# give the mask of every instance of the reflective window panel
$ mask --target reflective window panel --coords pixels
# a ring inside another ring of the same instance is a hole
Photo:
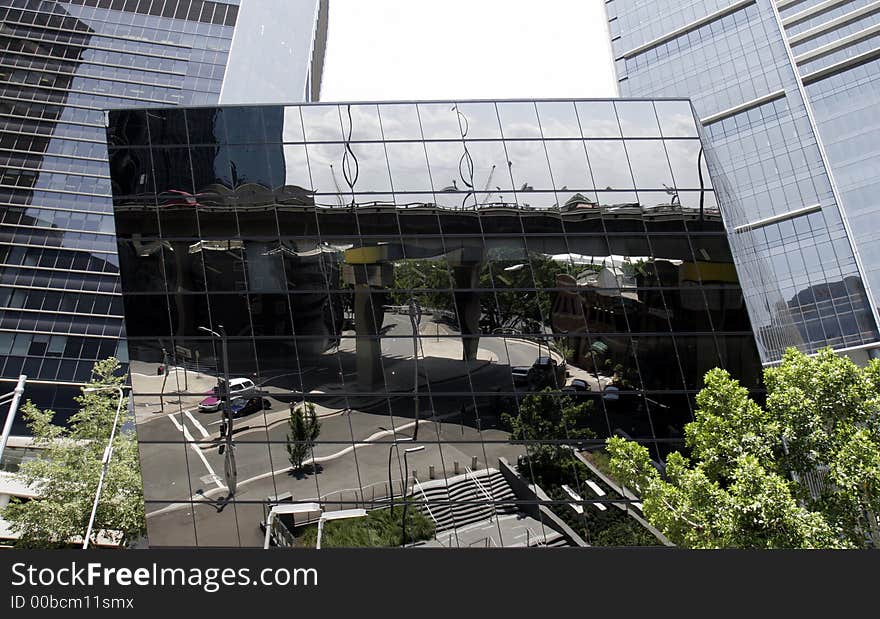
[[[369,520],[402,517],[401,500],[411,502],[407,537],[375,538],[375,544],[445,546],[651,545],[661,542],[612,502],[618,497],[597,471],[606,437],[623,434],[644,443],[658,460],[680,445],[706,370],[725,366],[751,390],[761,392],[759,358],[711,179],[702,167],[701,144],[688,101],[675,100],[655,108],[651,101],[542,101],[333,104],[180,110],[188,129],[161,131],[182,139],[113,144],[110,156],[121,285],[144,476],[151,545],[261,546],[266,539],[260,525],[276,502],[291,510],[270,523],[270,543],[288,546],[313,546],[315,516],[286,506],[317,502],[323,510],[364,508]],[[143,121],[143,109],[110,112],[110,134]],[[24,349],[47,349],[54,341],[6,342],[16,359]],[[528,482],[538,484],[550,499],[520,493]],[[321,425],[317,436],[300,432],[314,417]],[[156,373],[168,353],[175,373]],[[232,505],[219,512],[211,501],[228,499]]]

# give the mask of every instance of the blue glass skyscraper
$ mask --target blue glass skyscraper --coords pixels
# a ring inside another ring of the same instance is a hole
[[[64,414],[76,405],[71,398],[88,378],[95,360],[114,355],[127,362],[106,144],[104,110],[135,105],[173,105],[314,100],[319,94],[327,20],[328,0],[5,0],[0,9],[0,382],[14,382],[22,372],[28,376],[26,398]]]
[[[827,344],[860,360],[877,354],[880,293],[880,181],[877,176],[880,127],[880,3],[862,0],[607,0],[606,9],[621,96],[689,96],[701,118],[707,144],[706,159],[713,176],[763,362],[776,362],[787,345],[810,353]]]

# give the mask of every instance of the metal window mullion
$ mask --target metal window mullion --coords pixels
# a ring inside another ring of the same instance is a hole
[[[0,189],[24,190],[25,191],[41,192],[58,193],[68,195],[82,196],[102,198],[112,198],[112,195],[106,194],[91,193],[68,190],[30,187],[22,187],[4,184],[0,184]]]
[[[67,141],[72,141],[96,144],[105,144],[105,141],[69,136],[61,136],[49,135],[24,131],[18,131],[7,129],[0,129],[0,133],[7,133],[13,135],[18,135],[31,137],[44,138],[51,140],[54,139],[59,139]]]
[[[177,43],[169,41],[157,42],[140,39],[135,37],[101,32],[89,32],[73,30],[46,24],[28,23],[9,20],[3,20],[8,24],[24,27],[29,29],[80,35],[86,39],[90,38],[94,36],[111,39],[121,40],[130,42],[163,45],[185,49],[192,49],[192,46],[181,43]],[[51,42],[44,39],[35,40],[30,37],[17,37],[18,38],[26,38],[26,40],[34,42]],[[61,41],[50,41],[54,43],[67,44],[67,42]],[[33,11],[37,14],[43,14],[38,11]]]
[[[870,38],[880,32],[880,23],[869,27],[839,39],[816,48],[812,49],[794,57],[795,62],[797,65],[821,58],[840,50],[847,48]]]
[[[48,90],[57,92],[95,95],[103,97],[118,98],[138,101],[168,104],[168,101],[123,95],[111,93],[104,93],[87,90],[53,86],[48,86],[40,84],[31,84],[26,82],[6,81],[0,81],[0,85],[22,86],[34,89]],[[117,83],[164,88],[172,90],[183,90],[183,86],[167,86],[145,83],[120,81],[107,78],[81,77],[81,79],[90,79],[100,83],[110,81]]]
[[[102,175],[87,173],[74,172],[51,169],[43,168],[33,168],[21,166],[9,166],[9,169],[31,171],[41,173],[61,174],[64,175],[82,177],[102,179],[110,180],[110,177],[106,175]]]
[[[0,148],[0,152],[10,152],[31,155],[35,155],[39,157],[60,157],[78,160],[106,163],[106,159],[87,157],[75,155],[63,154],[59,154],[48,152],[33,151],[17,149]]]
[[[880,10],[880,0],[867,5],[844,14],[822,24],[813,27],[805,31],[790,36],[789,41],[792,46],[798,45],[848,25],[864,17],[867,17]]]
[[[789,26],[802,22],[816,15],[819,15],[838,6],[845,4],[852,0],[828,0],[807,8],[797,13],[791,15],[783,19],[779,13],[778,6],[772,2],[769,3],[784,34],[784,29]]]
[[[5,118],[27,120],[42,123],[64,124],[74,126],[104,129],[104,124],[96,124],[51,118],[38,117],[34,116],[25,116],[4,112],[0,113],[0,118]]]
[[[87,313],[67,311],[62,310],[36,309],[20,307],[4,306],[0,306],[0,310],[9,311],[20,311],[29,313],[50,314],[56,314],[62,316],[94,317],[103,318],[108,318],[124,320],[124,315]],[[66,293],[85,294],[93,294],[97,296],[104,296],[104,293],[85,292],[81,291],[67,290]],[[35,290],[42,290],[40,289],[32,289]]]
[[[0,246],[23,247],[27,247],[37,249],[52,249],[62,251],[69,251],[82,252],[91,254],[98,253],[108,255],[116,255],[118,252],[107,250],[103,250],[79,248],[73,248],[60,246],[46,245],[35,245],[27,243],[0,241]],[[12,266],[16,266],[32,268],[31,265],[13,265]],[[93,273],[90,271],[81,271],[85,273]]]
[[[127,56],[129,55],[184,62],[188,62],[188,60],[183,58],[170,57],[159,53],[152,53],[140,50],[125,50],[117,48],[101,46],[93,43],[85,44],[74,42],[67,42],[55,40],[41,39],[34,39],[14,34],[4,33],[3,36],[13,40],[19,40],[45,47],[50,46],[59,46],[80,48],[86,51],[92,50],[109,52]],[[163,43],[157,43],[149,41],[139,41],[137,42],[153,45],[167,45]],[[20,53],[19,50],[10,49],[2,50],[3,53]],[[81,62],[77,59],[63,59],[73,62]],[[54,56],[47,56],[50,58],[57,58]],[[218,50],[208,50],[211,51],[220,51]]]
[[[53,267],[23,264],[5,263],[0,263],[0,267],[23,270],[27,270],[50,271],[58,273],[70,273],[88,275],[95,277],[106,277],[119,278],[119,273],[92,271],[59,267],[51,266]],[[52,249],[60,251],[86,251],[84,250],[75,250],[71,249],[46,246],[37,249]],[[84,292],[100,292],[92,290],[80,290]],[[106,292],[101,294],[118,294],[116,293]],[[18,244],[13,244],[13,246],[21,246]],[[66,288],[63,290],[72,290]]]
[[[17,56],[55,61],[77,65],[85,64],[89,65],[140,71],[185,77],[187,72],[172,71],[139,66],[135,65],[125,65],[113,63],[101,62],[93,60],[70,58],[45,54],[38,54],[21,50],[5,49],[0,51],[0,55],[6,54]],[[133,55],[145,56],[158,59],[186,63],[191,61],[183,59],[173,58],[169,58],[159,55],[138,54],[132,51]],[[111,48],[103,48],[89,45],[83,46],[85,50],[94,50],[105,51],[128,55],[128,52]]]
[[[0,287],[5,288],[9,288],[14,290],[18,289],[39,290],[51,292],[70,293],[98,294],[104,296],[122,297],[122,293],[118,292],[104,292],[89,290],[61,288],[45,286],[45,287],[29,285],[11,284],[0,284]],[[59,270],[63,272],[69,272],[63,269]]]
[[[0,62],[0,67],[10,69],[14,71],[24,71],[30,73],[50,74],[73,79],[79,78],[128,84],[152,86],[165,87],[175,89],[183,88],[181,86],[162,84],[164,83],[153,83],[130,79],[125,79],[118,77],[102,76],[76,72],[68,72],[42,67],[30,67],[18,65],[11,65]],[[129,71],[133,70],[130,68],[125,68]]]

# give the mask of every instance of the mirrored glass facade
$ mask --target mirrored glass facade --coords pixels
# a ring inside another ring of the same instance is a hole
[[[682,444],[683,425],[692,419],[693,399],[708,368],[725,367],[751,389],[759,390],[760,362],[692,109],[686,100],[556,100],[307,105],[110,111],[108,135],[117,244],[151,546],[261,546],[269,507],[387,510],[406,494],[424,524],[419,543],[444,546],[637,545],[662,543],[639,520],[640,510],[606,482],[596,450],[613,433],[643,441],[658,460]],[[314,410],[322,427],[298,469],[289,458],[291,413]],[[315,522],[306,512],[270,521],[271,542],[307,546],[301,525]],[[243,390],[227,413],[215,387],[226,382]],[[173,372],[158,369],[171,357]]]
[[[607,0],[606,4],[620,90],[623,96],[686,96],[692,98],[708,146],[706,155],[713,174],[763,362],[777,361],[787,345],[812,353],[826,344],[864,360],[878,345],[877,323],[880,283],[880,231],[875,173],[877,157],[871,138],[877,127],[876,67],[880,46],[875,32],[880,9],[868,1],[821,2],[802,0]]]
[[[0,381],[13,385],[20,373],[28,376],[26,397],[65,416],[77,407],[72,398],[89,376],[95,360],[114,355],[127,362],[106,148],[104,109],[135,106],[218,103],[239,12],[239,0],[5,0],[0,8]],[[260,73],[253,72],[251,96],[259,96]],[[316,0],[292,4],[318,6]],[[283,24],[285,15],[275,16]]]

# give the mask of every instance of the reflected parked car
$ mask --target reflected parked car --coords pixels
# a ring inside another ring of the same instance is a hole
[[[534,390],[538,390],[547,387],[557,388],[564,384],[566,372],[565,362],[559,363],[555,358],[548,356],[542,356],[537,358],[531,366],[516,366],[511,369],[515,385],[523,384]]]
[[[236,397],[231,400],[230,405],[233,417],[243,417],[263,410],[267,410],[271,408],[271,403],[268,399],[260,397],[242,398],[244,397]]]
[[[589,385],[586,380],[582,379],[574,378],[569,384],[560,389],[564,392],[579,393],[587,392],[591,391]]]
[[[210,395],[199,402],[198,408],[200,412],[216,412],[220,407],[222,400],[214,395]]]
[[[219,385],[213,388],[206,398],[199,403],[198,407],[200,412],[215,412],[219,410],[222,402],[221,390]],[[230,380],[229,387],[230,396],[234,397],[245,395],[254,390],[256,386],[252,380],[245,378],[236,378]],[[222,385],[223,379],[218,381]]]

